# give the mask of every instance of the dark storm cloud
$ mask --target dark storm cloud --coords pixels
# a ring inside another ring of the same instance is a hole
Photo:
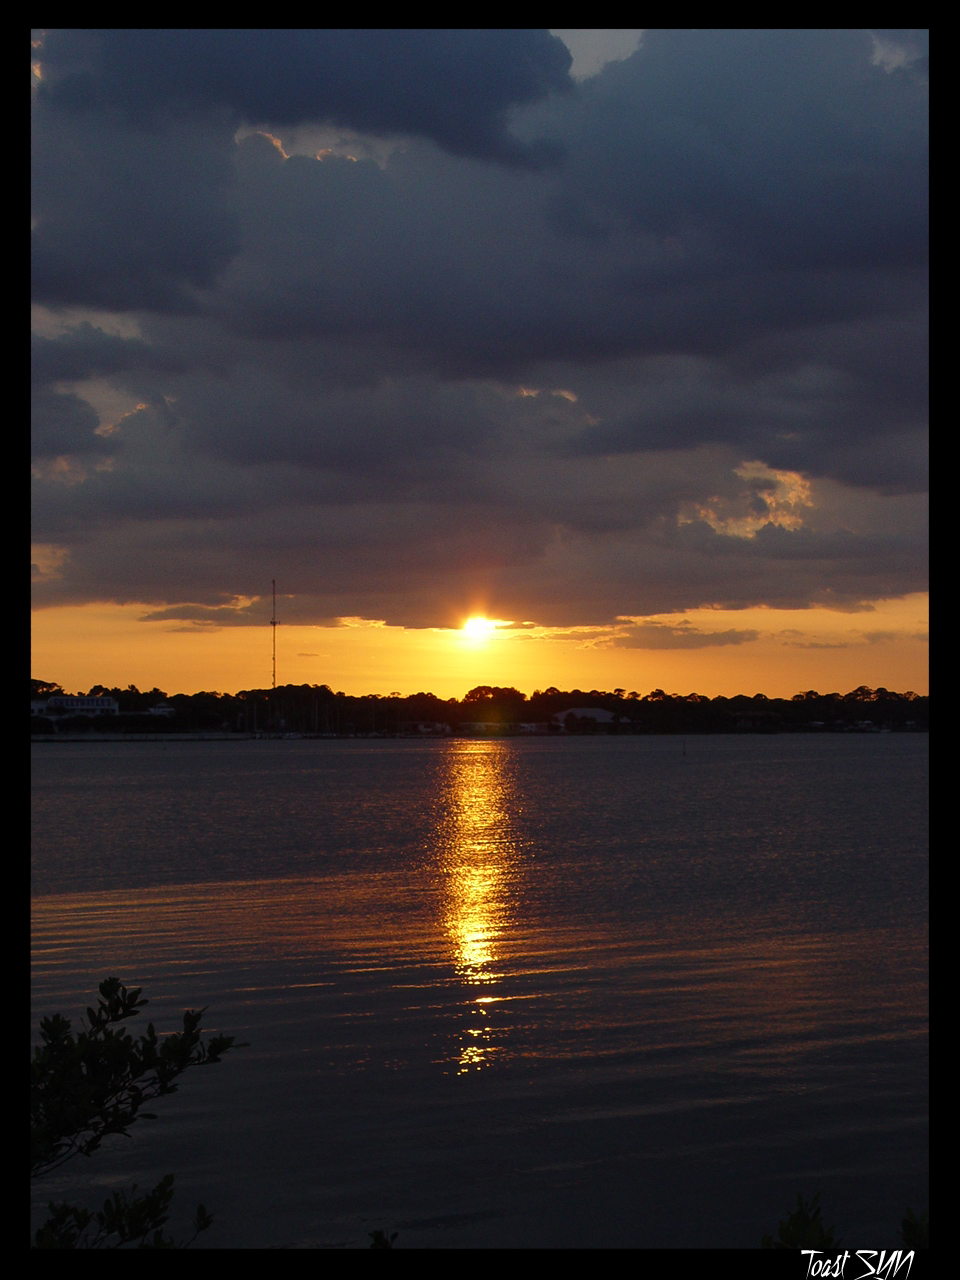
[[[381,135],[408,134],[428,138],[452,153],[535,167],[557,157],[549,143],[525,144],[509,134],[506,118],[510,109],[571,88],[569,50],[545,30],[210,29],[104,29],[51,33],[44,44],[44,61],[52,82],[44,91],[57,105],[82,112],[117,109],[134,121],[154,122],[176,112],[207,114],[223,110],[237,123],[283,126],[326,121]]]
[[[319,166],[299,156],[285,163],[265,139],[250,139],[241,150],[245,252],[223,280],[230,322],[261,333],[368,334],[453,373],[520,375],[535,361],[566,359],[583,379],[584,364],[622,356],[711,361],[699,373],[705,404],[691,413],[684,366],[671,378],[673,409],[648,405],[649,377],[641,370],[632,408],[627,397],[579,447],[604,452],[730,439],[776,453],[776,464],[830,473],[832,444],[846,453],[867,438],[902,429],[901,410],[925,424],[926,107],[913,81],[871,65],[869,33],[792,33],[703,33],[652,33],[639,53],[587,83],[577,101],[551,108],[555,127],[577,140],[564,167],[535,184],[504,171],[489,173],[412,151],[382,171],[371,163]],[[914,485],[924,479],[912,461],[890,483]],[[287,210],[285,237],[274,235],[277,203]],[[777,346],[778,389],[768,355]],[[859,482],[847,459],[842,476]]]
[[[31,377],[34,385],[54,383],[60,381],[76,381],[119,374],[130,370],[162,368],[166,373],[172,371],[172,362],[143,340],[124,338],[106,333],[88,321],[84,321],[57,338],[49,338],[35,333],[31,335]]]
[[[235,234],[235,219],[227,200],[234,181],[231,131],[218,124],[178,119],[160,128],[134,130],[111,112],[81,114],[61,111],[40,97],[35,104],[32,149],[32,238],[31,277],[33,301],[53,306],[83,305],[108,309],[194,311],[196,290],[209,285],[240,247]]]
[[[408,134],[429,138],[450,152],[533,170],[558,158],[558,148],[546,140],[520,141],[508,131],[509,110],[554,92],[571,90],[570,55],[561,41],[544,31],[444,31],[114,30],[51,31],[42,42],[43,75],[34,103],[32,285],[35,302],[193,312],[197,290],[210,286],[238,249],[233,136],[241,122],[272,127],[326,121],[385,134]]]
[[[686,239],[692,248],[713,253],[719,271],[747,257],[753,268],[857,269],[923,265],[927,248],[927,117],[913,79],[900,74],[878,74],[870,62],[871,36],[865,31],[722,30],[650,32],[633,58],[610,66],[582,89],[584,104],[575,108],[577,147],[571,151],[574,181],[557,202],[557,215],[575,231],[593,213],[599,235],[619,216],[646,232]]]
[[[111,443],[95,433],[100,424],[98,415],[86,401],[74,393],[59,393],[46,388],[38,388],[33,393],[31,407],[31,451],[34,459],[53,459],[63,455],[83,456],[96,453],[103,454],[114,451]]]
[[[126,315],[140,336],[120,338],[69,318],[60,337],[34,339],[35,445],[39,457],[75,459],[109,448],[112,464],[66,485],[42,475],[33,501],[37,541],[67,548],[61,572],[39,584],[38,600],[121,597],[175,609],[208,608],[242,621],[237,599],[259,595],[282,563],[292,619],[366,616],[414,626],[449,620],[481,598],[494,616],[564,625],[716,604],[856,607],[926,586],[927,297],[927,64],[918,33],[850,31],[649,31],[637,52],[567,92],[569,56],[546,32],[101,32],[46,35],[34,104],[33,299],[51,308],[94,306]],[[291,155],[287,127],[325,120],[367,134],[371,147]],[[83,391],[105,382],[135,410],[106,438]],[[783,514],[781,480],[741,471],[745,462],[794,473],[821,487]],[[544,137],[562,148],[562,161],[540,166]],[[375,162],[373,142],[403,136]]]
[[[727,442],[773,467],[804,472],[812,476],[832,475],[850,484],[876,487],[887,492],[924,492],[927,486],[927,352],[925,315],[906,309],[905,314],[880,320],[825,325],[792,334],[775,344],[762,338],[739,349],[734,358],[724,361],[663,356],[641,362],[630,397],[622,395],[601,422],[587,427],[566,445],[574,456],[622,454],[694,446],[704,441]]]
[[[435,478],[450,456],[469,457],[495,446],[516,414],[502,397],[485,388],[439,385],[422,377],[383,381],[373,387],[332,389],[319,401],[308,387],[297,392],[286,381],[238,370],[227,382],[215,383],[197,377],[178,383],[177,413],[199,424],[192,434],[197,445],[216,458],[238,464],[290,463],[373,478],[380,475],[393,486],[405,470],[421,474],[424,465]]]

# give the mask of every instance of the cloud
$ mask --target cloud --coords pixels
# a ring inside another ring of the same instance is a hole
[[[230,200],[234,177],[232,133],[219,122],[176,120],[152,130],[135,130],[109,112],[91,115],[64,112],[42,97],[34,103],[31,182],[32,218],[31,283],[33,301],[55,307],[80,306],[125,310],[197,311],[197,290],[209,287],[239,248]]]
[[[38,605],[99,599],[138,600],[153,621],[244,623],[275,576],[290,594],[289,618],[307,622],[359,616],[407,626],[456,625],[468,611],[551,626],[598,625],[712,605],[855,608],[925,587],[927,570],[927,91],[922,58],[875,50],[923,48],[914,32],[646,31],[640,47],[572,86],[567,48],[547,32],[64,32],[45,35],[33,105],[33,295],[41,325],[33,344],[34,536],[57,555],[35,587]],[[700,644],[694,632],[639,628],[637,641]],[[321,123],[331,143],[309,155],[304,141]]]
[[[73,392],[57,392],[44,388],[34,391],[31,406],[31,436],[32,456],[36,459],[52,459],[64,455],[83,456],[91,454],[106,454],[114,451],[111,442],[95,434],[100,424],[98,415],[86,401]]]
[[[63,110],[79,114],[119,112],[130,121],[152,127],[174,115],[225,115],[235,124],[290,126],[326,121],[377,134],[407,134],[430,139],[451,153],[535,168],[557,156],[548,143],[522,143],[508,132],[508,111],[556,92],[569,92],[571,56],[562,41],[543,30],[447,29],[367,29],[111,29],[51,32],[43,44],[41,95]]]
[[[713,632],[701,630],[685,622],[675,625],[656,622],[647,622],[635,625],[625,632],[611,639],[610,646],[616,648],[631,648],[655,650],[672,649],[698,649],[750,643],[758,639],[760,633],[754,629],[728,629]]]
[[[48,337],[35,332],[31,338],[31,377],[34,385],[48,385],[64,381],[78,382],[93,378],[106,377],[138,369],[158,369],[166,373],[174,371],[171,363],[164,360],[154,347],[138,339],[125,338],[106,332],[85,319],[58,336]]]
[[[624,62],[612,63],[580,89],[584,104],[565,104],[559,109],[578,118],[577,147],[571,154],[571,180],[565,186],[566,206],[589,202],[611,224],[615,214],[648,233],[677,237],[686,257],[720,253],[715,266],[743,270],[747,257],[754,270],[752,286],[762,290],[771,270],[863,271],[921,264],[926,261],[926,100],[914,84],[870,69],[871,36],[865,31],[730,30],[649,31],[637,53]]]
[[[631,55],[636,49],[643,34],[642,29],[555,29],[551,33],[560,37],[571,52],[572,58],[571,75],[578,80],[586,79],[598,73],[608,62],[622,60]]]

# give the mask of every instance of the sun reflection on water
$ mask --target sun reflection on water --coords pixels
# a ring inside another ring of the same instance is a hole
[[[498,742],[468,743],[448,756],[448,807],[443,832],[443,924],[452,948],[454,969],[466,992],[468,1017],[460,1035],[457,1062],[458,1075],[488,1067],[502,1049],[503,1026],[492,1024],[493,1007],[503,999],[492,991],[503,977],[499,964],[499,943],[508,924],[511,874],[514,852],[511,830],[512,788],[506,748]]]

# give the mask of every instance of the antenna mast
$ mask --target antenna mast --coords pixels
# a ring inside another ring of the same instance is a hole
[[[273,615],[271,620],[271,624],[273,633],[273,689],[276,690],[276,628],[277,624],[276,611],[276,586],[275,579],[272,580],[273,594]]]

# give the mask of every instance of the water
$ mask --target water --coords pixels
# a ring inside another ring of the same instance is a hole
[[[363,1245],[377,1226],[400,1231],[400,1247],[756,1245],[796,1201],[818,1190],[847,1247],[892,1245],[904,1208],[928,1205],[927,991],[927,737],[917,735],[785,736],[687,739],[633,738],[470,742],[292,742],[37,744],[33,749],[33,1012],[80,1013],[107,972],[145,989],[158,1030],[174,1028],[183,1007],[211,1006],[204,1025],[251,1042],[211,1070],[190,1073],[160,1116],[35,1188],[35,1209],[52,1196],[94,1202],[123,1181],[151,1185],[174,1170],[182,1224],[200,1199],[216,1214],[206,1246]]]

